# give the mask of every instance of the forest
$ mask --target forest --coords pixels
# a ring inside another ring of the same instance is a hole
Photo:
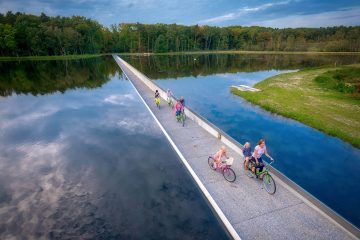
[[[196,51],[231,50],[262,51],[299,51],[303,52],[310,51],[335,52],[360,52],[360,26],[343,26],[320,28],[293,28],[280,29],[254,26],[250,27],[238,26],[221,27],[202,25],[187,26],[174,24],[156,24],[122,23],[106,27],[94,20],[81,16],[63,17],[59,16],[53,17],[43,13],[39,16],[17,12],[18,13],[9,12],[0,15],[0,56],[32,56],[115,53],[155,52],[153,53]]]

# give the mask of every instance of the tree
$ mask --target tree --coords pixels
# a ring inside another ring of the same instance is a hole
[[[16,46],[15,35],[15,30],[12,26],[8,24],[4,24],[0,23],[0,51],[3,55],[7,54],[12,55],[14,52]]]
[[[167,52],[168,49],[167,44],[166,38],[162,34],[158,36],[156,40],[154,48],[155,52],[161,53],[162,52]]]

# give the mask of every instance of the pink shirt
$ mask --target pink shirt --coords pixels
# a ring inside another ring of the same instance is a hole
[[[254,150],[253,155],[253,157],[256,157],[257,159],[262,157],[262,156],[266,151],[266,147],[265,145],[262,149],[259,145],[257,145]],[[255,152],[257,153],[255,156]]]
[[[175,111],[177,111],[179,109],[181,111],[183,107],[181,103],[177,102],[175,106]]]

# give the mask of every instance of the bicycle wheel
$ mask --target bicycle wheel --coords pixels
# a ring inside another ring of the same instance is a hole
[[[265,174],[263,178],[263,185],[265,189],[268,193],[272,195],[273,194],[276,192],[276,186],[275,182],[270,174]]]
[[[185,124],[185,116],[183,112],[182,117],[182,125],[184,128]]]
[[[214,162],[215,162],[213,158],[211,157],[209,157],[208,160],[209,167],[213,170],[217,169],[214,167]]]
[[[234,171],[230,168],[226,167],[222,170],[224,171],[222,172],[225,179],[230,182],[234,182],[236,180],[236,176]]]

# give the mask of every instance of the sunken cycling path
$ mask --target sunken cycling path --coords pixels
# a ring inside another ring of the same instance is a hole
[[[241,153],[230,145],[221,141],[207,130],[200,120],[190,119],[195,114],[189,111],[184,127],[176,121],[172,111],[167,105],[166,101],[162,98],[160,110],[154,104],[154,92],[151,88],[157,87],[154,83],[150,83],[148,78],[117,56],[112,55],[125,74],[135,87],[137,91],[174,144],[187,163],[196,175],[201,184],[197,182],[218,217],[233,238],[251,239],[356,239],[356,237],[347,231],[316,207],[307,201],[299,194],[291,189],[287,184],[275,177],[277,188],[275,195],[270,195],[263,189],[260,181],[247,177],[242,168],[243,157]],[[238,177],[234,183],[227,182],[221,174],[210,169],[207,162],[208,156],[216,152],[223,145],[228,145],[229,155],[236,158],[232,167]],[[159,87],[161,97],[165,98],[165,94]],[[231,235],[231,229],[237,233]],[[216,208],[211,202],[216,201]],[[206,188],[205,193],[202,187]]]

